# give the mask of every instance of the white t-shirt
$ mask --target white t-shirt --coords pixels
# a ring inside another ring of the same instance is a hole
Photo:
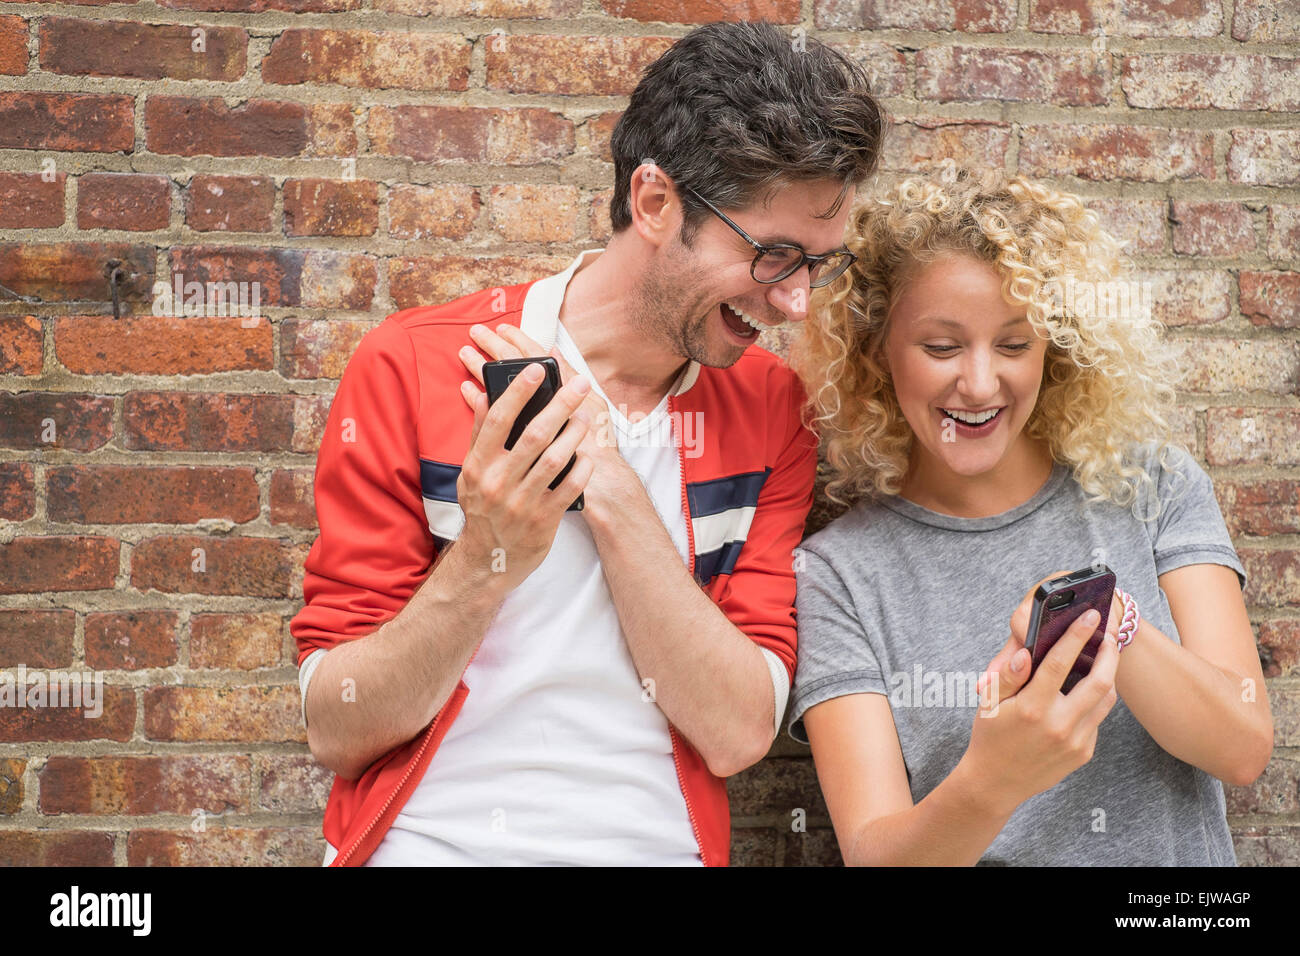
[[[548,556],[506,599],[463,678],[471,692],[430,762],[425,775],[366,865],[494,864],[699,865],[701,860],[675,767],[667,718],[652,700],[634,666],[586,519],[577,511],[563,516]],[[680,463],[672,441],[666,396],[657,408],[635,424],[611,407],[611,419],[623,456],[642,479],[685,564],[689,539],[681,506]],[[556,338],[562,355],[577,372],[592,376],[562,324]]]

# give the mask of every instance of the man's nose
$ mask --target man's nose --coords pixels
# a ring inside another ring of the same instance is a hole
[[[769,303],[785,315],[788,320],[796,322],[806,319],[810,294],[810,266],[806,264],[785,279],[772,285],[768,295]]]

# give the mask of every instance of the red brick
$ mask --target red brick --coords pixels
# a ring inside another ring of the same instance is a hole
[[[8,668],[23,664],[30,668],[65,668],[71,666],[76,613],[70,610],[13,609],[0,611],[0,667]]]
[[[146,24],[120,20],[99,20],[45,17],[39,25],[39,55],[42,69],[54,73],[155,79],[236,81],[244,75],[247,62],[248,33],[237,27],[179,24]],[[202,30],[203,51],[194,51],[195,30]]]
[[[1300,550],[1240,549],[1239,554],[1247,575],[1247,585],[1245,595],[1247,604],[1277,607],[1300,605]]]
[[[479,191],[471,186],[459,184],[428,186],[401,184],[391,188],[388,193],[389,233],[395,239],[423,239],[430,238],[463,239],[473,230],[482,202]]]
[[[460,162],[496,165],[530,165],[564,159],[574,151],[574,127],[570,121],[557,112],[543,108],[519,108],[513,109],[437,106],[376,106],[368,111],[367,128],[371,151],[376,154],[405,156],[423,162]]]
[[[43,867],[112,867],[114,863],[114,837],[112,833],[65,830],[22,830],[0,829],[0,857],[10,866]]]
[[[1098,214],[1104,227],[1116,238],[1130,243],[1128,250],[1129,255],[1161,255],[1165,253],[1168,245],[1165,234],[1165,224],[1167,220],[1167,203],[1163,200],[1147,200],[1127,198],[1100,198],[1087,201],[1087,206]]]
[[[578,187],[565,185],[533,184],[504,184],[490,187],[490,215],[494,230],[508,241],[537,242],[567,242],[576,239],[580,197]]]
[[[220,97],[188,97],[151,94],[145,104],[146,149],[154,153],[193,156],[299,156],[308,146],[308,124],[307,107],[301,103],[251,99],[232,110]]]
[[[1258,641],[1262,657],[1266,663],[1264,672],[1266,677],[1291,676],[1300,664],[1300,620],[1292,618],[1260,621]]]
[[[146,231],[168,228],[170,212],[171,183],[167,176],[118,173],[86,173],[77,179],[78,228],[85,230],[98,228]]]
[[[135,722],[136,700],[134,691],[127,687],[116,687],[105,682],[102,687],[103,695],[92,702],[82,697],[81,706],[48,706],[40,707],[0,707],[0,736],[7,744],[36,742],[41,743],[105,740],[124,742],[131,738]],[[88,672],[72,671],[83,680],[90,676]],[[33,674],[27,674],[28,686],[34,689]],[[18,675],[16,671],[10,675],[16,683]],[[5,859],[4,851],[0,848],[0,859]],[[93,716],[97,708],[101,711],[98,717]]]
[[[776,831],[768,827],[733,827],[731,834],[731,844],[729,865],[733,867],[774,867],[780,851],[780,838]]]
[[[283,185],[285,228],[285,235],[369,236],[376,232],[378,225],[378,187],[376,182],[363,180],[289,179]]]
[[[1235,0],[1232,33],[1234,39],[1255,42],[1272,42],[1300,40],[1300,8],[1294,4],[1280,3],[1275,0]]]
[[[130,670],[174,665],[178,658],[178,646],[176,634],[179,616],[175,611],[140,609],[132,611],[90,613],[86,615],[84,630],[85,660],[90,667],[99,670],[123,669]]]
[[[125,433],[124,447],[135,450],[208,451],[289,451],[293,432],[293,398],[285,395],[138,391],[125,394],[123,410]]]
[[[1002,123],[935,118],[915,118],[907,120],[899,120],[884,141],[882,164],[885,169],[907,172],[937,164],[947,157],[962,164],[1003,167],[1010,140],[1010,128]]]
[[[307,116],[308,141],[306,155],[313,157],[330,157],[353,158],[358,154],[358,142],[355,129],[356,121],[362,110],[361,106],[345,103],[314,103],[309,105]]]
[[[791,820],[791,810],[804,809],[809,817],[817,816],[825,817],[828,813],[816,776],[812,761],[804,759],[779,758],[766,760],[727,779],[732,818],[753,817],[775,818],[785,823]]]
[[[198,535],[168,535],[148,538],[135,545],[131,558],[130,586],[143,592],[151,589],[174,594],[223,594],[247,597],[288,597],[290,566],[284,543],[278,539],[258,537],[217,537]]]
[[[324,853],[319,826],[291,828],[245,828],[209,826],[205,832],[197,833],[188,828],[178,831],[142,829],[132,830],[127,841],[127,865],[134,867],[175,866],[288,866],[293,867],[320,866]]]
[[[29,57],[28,50],[28,22],[23,17],[4,15],[0,17],[0,74],[9,75],[21,75],[27,73]]]
[[[1279,272],[1271,273],[1243,271],[1239,275],[1241,312],[1255,325],[1288,328],[1300,327],[1300,272]]]
[[[1290,480],[1237,480],[1220,478],[1214,484],[1217,497],[1230,534],[1235,536],[1242,534],[1264,535],[1292,533],[1300,533],[1300,484]]]
[[[277,36],[262,64],[262,81],[273,84],[298,85],[309,83],[335,83],[346,86],[366,88],[465,91],[468,87],[471,41],[461,35],[418,32],[375,32],[355,30],[288,29]]]
[[[582,0],[374,0],[370,5],[375,10],[418,16],[427,16],[432,12],[441,17],[467,17],[499,19],[517,18],[542,19],[577,18],[582,8]]]
[[[622,111],[609,111],[589,117],[582,126],[586,133],[587,141],[587,150],[608,164],[614,162],[610,146],[610,139],[619,119],[622,115]]]
[[[1294,814],[1300,807],[1300,785],[1300,761],[1285,754],[1276,754],[1261,776],[1249,786],[1243,787],[1224,786],[1228,814]]]
[[[23,778],[26,767],[26,760],[9,758],[0,760],[0,816],[12,815],[17,813],[22,809],[24,790]]]
[[[134,98],[127,95],[25,91],[0,92],[0,148],[63,150],[73,152],[130,152],[134,145]]]
[[[314,505],[314,469],[278,469],[273,473],[270,488],[270,523],[283,524],[310,529],[317,529],[317,523]]]
[[[613,200],[613,188],[596,193],[590,201],[588,212],[588,231],[592,240],[603,245],[612,237],[612,222],[610,218],[610,206]]]
[[[271,232],[275,189],[271,177],[255,177],[201,174],[194,176],[185,192],[185,220],[187,225],[198,231]]]
[[[254,742],[258,743],[285,742],[306,743],[305,729],[302,725],[300,692],[296,683],[291,685],[228,687],[196,687],[176,686],[149,688],[144,692],[144,719],[146,736],[151,740]]]
[[[785,834],[784,841],[785,854],[781,865],[788,867],[840,867],[844,865],[836,836],[832,829],[818,827],[808,829],[804,832],[789,832]]]
[[[308,755],[288,754],[259,754],[253,759],[260,772],[260,789],[256,808],[280,814],[301,813],[322,813],[335,776]]]
[[[192,615],[190,622],[190,652],[189,665],[191,669],[214,668],[246,670],[276,666],[280,663],[284,629],[281,615],[275,612],[237,614],[215,613],[201,613]]]
[[[800,0],[750,0],[742,6],[725,0],[600,0],[604,13],[612,17],[640,20],[644,22],[697,23],[724,21],[736,22],[762,19],[777,24],[794,24],[800,19]]]
[[[65,219],[64,200],[66,173],[57,172],[49,182],[42,173],[0,172],[0,229],[36,228],[50,228],[62,225]]]
[[[1131,56],[1123,58],[1121,84],[1130,107],[1159,109],[1207,109],[1292,111],[1300,107],[1300,60],[1254,55],[1230,55],[1199,53]]]
[[[177,317],[125,316],[118,321],[109,316],[76,316],[56,319],[54,331],[55,353],[59,362],[70,371],[82,374],[122,374],[191,375],[236,370],[271,370],[273,331],[269,322],[256,317],[246,318],[232,315],[225,317]],[[239,305],[238,300],[229,302],[228,310],[233,313]]]
[[[332,401],[332,395],[306,395],[296,397],[294,408],[294,432],[291,451],[314,454],[318,451]]]
[[[1026,175],[1047,177],[1072,176],[1099,181],[1124,180],[1165,182],[1176,179],[1214,179],[1213,132],[1208,130],[1175,129],[1153,126],[1131,126],[1112,124],[1053,124],[1022,128],[1019,158],[1020,171]]]
[[[1003,102],[1041,102],[1073,106],[1103,105],[1110,99],[1110,57],[1087,50],[1057,51],[1016,50],[958,46],[921,49],[917,55],[917,97],[944,102],[992,100]]]
[[[1268,229],[1267,250],[1270,258],[1278,260],[1292,260],[1300,251],[1300,205],[1270,205],[1268,211]]]
[[[0,375],[40,375],[43,367],[43,327],[40,318],[32,315],[0,316]]]
[[[259,511],[259,492],[252,468],[183,466],[153,467],[104,465],[52,467],[47,472],[47,508],[50,521],[83,524],[155,523],[194,523],[209,519],[225,519],[239,524],[255,519]]]
[[[861,39],[844,42],[827,42],[827,45],[863,67],[867,72],[872,93],[877,97],[892,97],[908,95],[910,88],[906,58],[901,51],[891,44]]]
[[[113,401],[111,397],[62,392],[0,392],[0,447],[27,449],[62,449],[89,451],[105,445],[112,437]]]
[[[1172,203],[1173,243],[1175,252],[1181,255],[1220,257],[1234,256],[1254,251],[1256,246],[1253,221],[1250,212],[1241,203],[1207,201],[1203,202],[1176,201]]]
[[[400,257],[387,260],[389,291],[391,298],[398,309],[443,303],[485,288],[512,285],[545,277],[563,269],[566,264],[561,257],[528,258],[522,257],[500,257],[492,258],[444,256],[440,257]]]
[[[645,69],[656,60],[675,42],[675,38],[647,36],[568,36],[550,35],[507,35],[501,43],[491,42],[485,47],[486,89],[539,94],[630,96]]]
[[[305,307],[337,310],[368,311],[372,305],[378,279],[378,263],[374,257],[362,254],[322,250],[306,251],[301,276],[301,304]]]
[[[1235,853],[1239,867],[1271,866],[1276,867],[1300,867],[1300,827],[1286,826],[1245,826],[1232,828]]]
[[[158,0],[158,6],[175,9],[241,13],[248,14],[274,10],[292,13],[339,12],[360,9],[363,4],[362,0]]]
[[[1134,3],[1116,4],[1109,0],[1030,0],[1029,29],[1038,32],[1074,34],[1102,32],[1107,35],[1119,35],[1141,37],[1217,37],[1223,31],[1223,12],[1219,0],[1185,0],[1175,3]]]
[[[1300,372],[1300,344],[1253,340],[1239,341],[1215,339],[1194,339],[1179,343],[1182,348],[1181,364],[1187,373],[1179,386],[1189,392],[1222,394],[1243,391],[1264,391],[1284,395],[1296,393],[1298,383],[1297,376]]]
[[[265,306],[295,306],[300,304],[300,286],[305,250],[238,246],[194,246],[172,247],[170,255],[170,275],[166,277],[174,286],[176,272],[183,276],[183,285],[193,282],[204,284],[233,282],[248,283],[251,297],[251,283],[258,283],[260,305]]]
[[[48,302],[73,301],[112,302],[104,268],[109,259],[119,260],[128,274],[119,284],[119,297],[126,303],[150,300],[154,276],[155,249],[151,246],[112,242],[69,242],[65,243],[0,243],[0,283],[19,295],[35,295]]]
[[[342,378],[344,369],[364,336],[373,326],[373,322],[336,319],[287,319],[279,325],[279,373],[287,378]],[[274,483],[272,483],[272,521],[277,510],[274,504]]]
[[[1227,170],[1229,181],[1248,184],[1282,186],[1300,183],[1300,129],[1233,129],[1231,133],[1232,142],[1227,155]]]
[[[247,756],[220,754],[195,755],[70,757],[51,756],[40,773],[40,813],[51,816],[63,814],[117,815],[172,814],[190,816],[196,808],[213,815],[231,811],[241,813],[249,811],[247,792],[251,762]]]
[[[903,29],[952,31],[966,33],[1008,32],[1014,28],[1016,17],[1016,0],[917,0],[905,4],[887,0],[814,0],[815,27],[822,30],[899,28]]]
[[[1212,407],[1206,411],[1206,461],[1212,465],[1267,463],[1275,467],[1300,465],[1300,408]]]
[[[34,470],[32,464],[26,462],[15,461],[11,462],[0,462],[0,518],[16,522],[24,521],[33,516],[35,508]]]
[[[118,568],[119,542],[113,538],[72,535],[48,535],[43,537],[16,537],[8,542],[0,543],[0,593],[40,593],[46,591],[80,591],[113,588]]]

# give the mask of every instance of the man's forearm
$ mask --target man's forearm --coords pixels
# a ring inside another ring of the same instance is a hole
[[[446,549],[424,582],[399,613],[369,635],[337,645],[321,659],[310,681],[306,703],[309,748],[319,761],[346,779],[356,779],[378,758],[416,735],[429,724],[450,697],[467,664],[508,593],[499,575],[452,544]]]
[[[655,701],[674,726],[684,734],[717,776],[728,776],[759,760],[770,745],[775,717],[772,682],[764,656],[757,645],[733,625],[691,577],[645,490],[638,482],[607,507],[590,509],[587,516],[632,658],[642,679],[652,679]]]

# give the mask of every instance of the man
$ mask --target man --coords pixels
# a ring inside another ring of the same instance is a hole
[[[800,419],[804,395],[787,366],[753,343],[759,328],[803,317],[809,292],[849,265],[841,242],[854,190],[874,169],[884,120],[861,69],[819,43],[794,42],[768,23],[708,24],[682,38],[647,70],[611,138],[616,177],[608,248],[586,251],[557,276],[393,314],[364,338],[338,386],[319,454],[315,491],[320,534],[307,559],[303,609],[294,619],[309,745],[317,759],[338,774],[325,812],[326,864],[727,864],[730,824],[724,778],[762,759],[779,727],[795,663],[793,552],[811,504],[817,440]],[[551,354],[561,363],[565,384],[510,451],[504,447],[511,423],[537,384],[521,374],[492,408],[474,383],[486,359]],[[577,463],[553,492],[547,487],[576,452]],[[586,508],[567,511],[580,491]]]

